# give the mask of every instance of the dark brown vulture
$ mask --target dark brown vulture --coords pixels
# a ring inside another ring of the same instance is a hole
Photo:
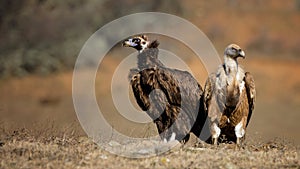
[[[156,125],[161,138],[165,141],[169,141],[176,140],[186,142],[189,138],[190,131],[199,136],[201,125],[193,126],[196,121],[199,109],[200,102],[200,98],[203,92],[202,88],[195,79],[189,72],[180,70],[167,68],[158,58],[158,53],[159,51],[158,46],[159,44],[157,40],[152,41],[148,41],[148,38],[144,35],[140,35],[128,39],[123,42],[123,46],[128,47],[132,47],[139,51],[137,58],[138,67],[130,70],[129,78],[136,101],[142,110],[146,112],[153,120]]]
[[[245,53],[238,45],[232,44],[225,49],[224,58],[224,63],[220,65],[216,73],[211,74],[207,79],[204,90],[204,108],[208,116],[210,123],[210,129],[212,137],[212,143],[215,144],[222,141],[222,138],[229,142],[234,142],[239,145],[245,134],[247,125],[248,125],[253,111],[256,95],[254,80],[252,76],[249,72],[245,73],[236,60],[240,57],[245,58]]]

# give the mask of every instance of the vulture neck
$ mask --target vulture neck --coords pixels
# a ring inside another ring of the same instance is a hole
[[[224,59],[224,67],[226,74],[227,78],[226,79],[227,86],[226,84],[226,106],[229,107],[235,107],[238,102],[240,94],[239,87],[239,76],[238,78],[239,72],[239,68],[237,60],[227,56],[225,56]]]
[[[224,57],[224,68],[227,76],[237,77],[235,76],[237,76],[239,67],[238,64],[237,60],[226,55]]]
[[[151,43],[143,50],[139,51],[139,53],[137,57],[138,63],[138,68],[142,70],[143,69],[155,67],[160,67],[164,65],[158,60],[158,53],[159,51],[157,47],[158,45],[152,43],[158,43],[155,41]]]

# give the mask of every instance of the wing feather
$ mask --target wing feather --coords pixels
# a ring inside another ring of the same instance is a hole
[[[200,98],[203,92],[201,87],[191,74],[187,72],[174,69],[162,68],[153,67],[142,70],[138,72],[133,75],[131,80],[131,84],[137,103],[141,107],[143,111],[147,111],[148,115],[154,120],[156,120],[153,117],[159,117],[162,109],[166,105],[165,109],[166,116],[174,121],[178,117],[180,117],[180,123],[176,124],[178,129],[182,128],[182,131],[192,127],[197,118],[200,102]],[[153,101],[149,96],[151,92],[156,89],[160,90],[162,92],[155,93],[153,97],[152,95]],[[159,118],[158,120],[168,120]],[[180,111],[183,113],[179,116]]]
[[[210,101],[212,97],[213,87],[215,79],[215,74],[211,74],[207,79],[204,87],[204,92],[203,96],[204,108],[205,112],[208,113],[208,107],[210,103]]]
[[[131,78],[131,82],[130,80],[131,85],[136,101],[140,107],[143,111],[147,111],[148,110],[150,106],[149,97],[147,94],[145,94],[141,84],[141,76],[140,72],[135,69],[131,69],[129,74],[129,78]]]
[[[255,84],[253,76],[248,72],[245,73],[245,79],[244,77],[245,84],[247,95],[249,107],[249,112],[246,125],[247,126],[251,118],[253,110],[254,110],[254,106],[256,99],[256,95]]]

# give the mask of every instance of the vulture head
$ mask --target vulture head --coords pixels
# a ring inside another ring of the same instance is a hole
[[[141,52],[142,51],[146,48],[148,47],[149,43],[147,36],[143,35],[139,35],[141,36],[136,36],[128,39],[124,41],[123,40],[123,44],[122,42],[123,47],[130,47],[134,48],[139,51]]]
[[[245,53],[238,45],[234,44],[230,44],[225,50],[225,51],[224,55],[231,58],[235,60],[239,57],[245,58]]]

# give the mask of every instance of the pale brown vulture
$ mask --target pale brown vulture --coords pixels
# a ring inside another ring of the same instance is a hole
[[[167,68],[158,58],[158,53],[159,51],[158,46],[159,44],[157,40],[152,41],[148,41],[148,38],[144,35],[140,35],[128,39],[123,42],[123,46],[128,47],[132,47],[139,51],[137,58],[138,67],[130,70],[129,74],[129,78],[136,101],[142,110],[146,112],[153,120],[156,125],[161,138],[165,141],[169,141],[176,140],[184,142],[188,140],[190,131],[199,136],[202,124],[193,126],[197,118],[200,102],[200,98],[203,93],[202,87],[198,83],[196,80],[189,72],[180,70]]]
[[[210,130],[212,137],[212,143],[216,144],[224,139],[229,142],[231,141],[240,144],[242,139],[243,139],[253,111],[256,95],[254,80],[252,76],[249,72],[245,73],[236,60],[240,57],[245,58],[245,53],[238,45],[232,44],[225,49],[224,56],[224,63],[220,65],[217,71],[209,76],[204,87],[204,108],[208,116],[210,124]]]

